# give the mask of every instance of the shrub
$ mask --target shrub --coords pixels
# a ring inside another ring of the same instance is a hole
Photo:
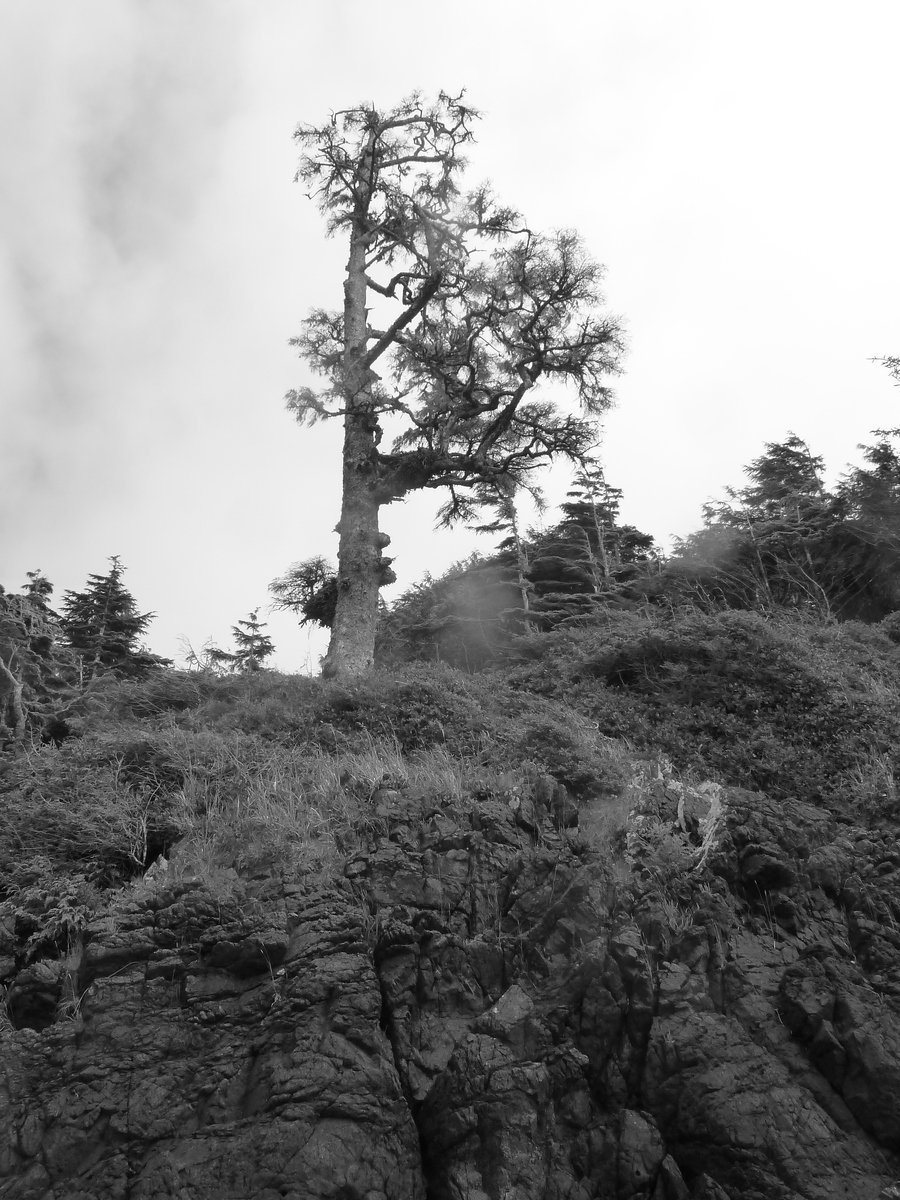
[[[851,623],[828,626],[737,611],[708,615],[690,611],[661,616],[611,615],[606,628],[550,634],[523,642],[509,681],[518,688],[561,699],[596,722],[602,734],[625,738],[637,747],[667,753],[677,765],[738,786],[761,788],[775,797],[793,795],[815,802],[842,804],[860,796],[860,766],[876,756],[889,756],[893,770],[900,768],[895,747],[900,745],[900,651],[879,628]]]
[[[371,741],[395,744],[402,755],[408,756],[441,748],[452,758],[502,772],[528,760],[574,788],[601,786],[610,775],[608,748],[592,724],[555,701],[517,691],[496,676],[470,675],[445,666],[410,666],[394,671],[379,671],[353,684],[340,684],[261,671],[250,678],[218,679],[199,707],[172,718],[184,730],[251,734],[268,742],[316,753],[342,754],[364,750]]]
[[[374,795],[382,786],[416,788],[423,798],[448,796],[456,802],[509,781],[547,772],[576,790],[610,793],[619,777],[615,755],[590,722],[554,700],[513,689],[495,677],[465,675],[447,667],[408,667],[396,672],[381,672],[347,686],[265,671],[230,677],[159,671],[141,680],[98,679],[80,696],[76,720],[81,737],[6,759],[0,784],[0,873],[41,854],[59,878],[78,875],[103,888],[141,874],[152,861],[180,841],[179,858],[192,857],[210,866],[239,865],[246,870],[336,871],[341,855],[371,832]]]
[[[108,696],[116,714],[123,719],[153,717],[169,712],[179,712],[197,707],[209,693],[216,677],[208,673],[156,669],[140,680],[120,680],[110,681]]]
[[[60,876],[47,856],[37,855],[13,866],[5,882],[5,892],[16,898],[2,904],[4,923],[13,930],[21,946],[25,963],[47,957],[54,958],[69,951],[76,944],[88,922],[100,907],[103,899],[96,887],[79,872]]]
[[[58,748],[45,747],[9,761],[5,766],[0,802],[0,875],[10,871],[16,864],[37,855],[45,856],[59,873],[82,872],[93,881],[104,885],[140,873],[152,858],[179,837],[181,830],[172,793],[173,772],[163,781],[158,773],[163,757],[153,765],[140,761],[150,743],[135,740],[132,731],[110,731],[103,735],[93,734]]]

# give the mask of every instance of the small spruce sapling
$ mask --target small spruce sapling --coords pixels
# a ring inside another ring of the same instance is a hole
[[[270,637],[264,633],[266,623],[258,621],[258,609],[249,613],[247,617],[238,621],[231,629],[236,649],[231,652],[211,646],[204,652],[213,664],[224,666],[234,672],[252,672],[262,669],[266,659],[274,653],[275,647]]]
[[[33,608],[47,617],[53,617],[52,612],[49,607],[49,599],[54,589],[52,582],[46,577],[40,569],[37,569],[26,573],[27,582],[22,586],[22,594]]]

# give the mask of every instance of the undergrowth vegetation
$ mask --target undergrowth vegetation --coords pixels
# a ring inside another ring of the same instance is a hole
[[[863,806],[885,813],[897,803],[894,782],[900,766],[900,648],[888,629],[856,623],[824,624],[789,616],[771,617],[736,610],[709,614],[690,610],[665,613],[610,612],[605,624],[554,632],[520,641],[515,663],[503,676],[515,688],[562,701],[594,723],[607,736],[626,739],[635,749],[666,753],[679,768],[732,785],[763,790],[775,797],[793,796],[839,809]]]
[[[448,668],[409,668],[347,686],[265,671],[225,677],[202,673],[157,671],[142,680],[106,678],[89,689],[69,717],[74,735],[58,746],[34,745],[0,765],[0,892],[20,886],[19,874],[39,862],[51,876],[81,878],[99,888],[142,873],[156,857],[178,844],[180,858],[206,870],[229,864],[244,870],[287,870],[335,874],[345,853],[371,836],[379,792],[398,788],[409,794],[454,800],[547,773],[577,791],[610,796],[620,787],[622,767],[615,748],[587,721],[553,700],[514,691],[495,679],[469,677]]]
[[[231,676],[157,669],[140,679],[109,676],[93,681],[67,713],[71,735],[58,746],[33,743],[0,759],[0,897],[26,896],[18,917],[21,935],[73,939],[106,888],[141,875],[161,854],[200,876],[232,868],[255,875],[281,871],[329,877],[341,873],[346,856],[381,832],[396,796],[464,805],[481,796],[529,788],[548,775],[591,803],[583,809],[595,824],[590,838],[610,860],[623,855],[625,788],[636,758],[666,755],[683,775],[796,797],[875,823],[897,812],[896,776],[900,766],[900,648],[892,626],[835,625],[735,611],[710,614],[687,610],[661,613],[610,612],[604,625],[559,630],[519,641],[514,662],[479,674],[423,665],[394,668],[349,685],[263,671]]]

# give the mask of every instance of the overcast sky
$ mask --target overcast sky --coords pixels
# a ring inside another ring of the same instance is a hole
[[[283,408],[284,392],[311,380],[287,343],[310,306],[338,307],[345,248],[325,240],[320,216],[293,180],[297,157],[292,130],[357,102],[389,106],[414,89],[459,91],[484,112],[471,162],[472,182],[485,177],[538,228],[576,227],[606,269],[607,306],[626,322],[630,348],[603,444],[607,477],[624,491],[623,516],[666,543],[700,525],[700,505],[741,480],[741,467],[791,430],[806,438],[835,480],[873,428],[900,426],[900,392],[870,357],[900,352],[900,180],[896,153],[900,92],[900,7],[892,0],[754,0],[753,4],[712,0],[458,0],[451,5],[340,0],[0,0],[0,362],[0,583],[13,590],[40,566],[62,594],[120,554],[140,608],[159,613],[147,636],[155,651],[176,657],[181,637],[229,644],[229,625],[267,599],[267,583],[295,560],[336,551],[340,433],[336,427],[300,430]],[[402,590],[428,570],[436,574],[480,543],[472,534],[432,534],[434,496],[415,496],[383,513]],[[313,669],[319,645],[286,616],[270,621],[284,670]],[[549,492],[560,498],[566,475],[555,472]]]

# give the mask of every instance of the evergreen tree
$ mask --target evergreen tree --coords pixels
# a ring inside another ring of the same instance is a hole
[[[258,621],[258,609],[249,613],[247,618],[241,619],[231,628],[236,650],[231,652],[211,647],[205,652],[212,663],[223,665],[236,672],[250,672],[262,669],[265,659],[274,653],[275,647],[270,637],[263,632],[267,625]]]
[[[610,586],[613,567],[619,560],[618,543],[615,535],[622,492],[607,483],[603,469],[597,462],[584,464],[576,474],[566,502],[560,506],[564,517],[559,527],[579,546],[584,562],[591,574],[597,594]]]
[[[681,541],[668,565],[660,588],[673,594],[686,591],[696,603],[763,610],[784,608],[812,612],[824,618],[878,620],[900,605],[900,459],[892,442],[900,431],[874,431],[880,440],[871,446],[861,446],[866,466],[851,468],[834,493],[822,484],[822,458],[812,455],[806,443],[792,433],[784,443],[767,443],[766,452],[747,467],[750,482],[741,489],[727,489],[728,501],[704,506],[705,527]]]
[[[36,610],[49,616],[52,615],[49,605],[49,599],[53,591],[53,585],[40,569],[26,572],[27,583],[23,585],[22,594]]]
[[[25,732],[26,712],[23,700],[23,686],[21,676],[22,659],[28,640],[28,615],[32,608],[22,596],[9,595],[0,584],[0,751],[10,744],[21,744]]]
[[[166,661],[139,649],[137,641],[156,613],[140,613],[134,597],[122,584],[124,569],[117,556],[110,556],[110,570],[104,575],[90,574],[83,591],[68,591],[64,594],[59,624],[68,645],[80,655],[88,678],[105,669],[135,670]]]
[[[513,495],[503,490],[477,497],[482,508],[494,511],[494,519],[475,527],[481,532],[506,534],[492,556],[475,555],[453,566],[438,579],[427,577],[395,600],[379,623],[378,661],[437,660],[475,671],[506,653],[520,635],[548,630],[560,625],[585,623],[601,617],[609,606],[620,607],[644,602],[644,575],[656,559],[652,538],[631,526],[618,524],[619,491],[606,485],[599,467],[593,463],[585,474],[579,473],[568,501],[562,505],[563,520],[546,531],[521,533]]]
[[[27,583],[23,585],[20,593],[9,593],[0,585],[0,650],[5,639],[9,638],[22,644],[39,639],[50,642],[56,629],[57,616],[49,607],[49,598],[53,591],[53,585],[40,570],[27,572]]]
[[[860,445],[865,465],[851,468],[839,483],[834,500],[835,512],[839,519],[832,530],[829,549],[831,561],[840,572],[846,614],[868,620],[877,620],[900,607],[900,455],[896,444],[900,438],[900,429],[872,431],[878,440],[873,445]]]
[[[372,666],[383,550],[390,540],[379,529],[380,508],[420,488],[442,488],[449,496],[441,515],[446,522],[471,515],[473,493],[499,479],[520,486],[535,468],[561,455],[579,462],[597,438],[593,419],[610,405],[609,377],[618,371],[623,341],[618,321],[600,312],[600,267],[588,258],[577,236],[568,230],[544,237],[528,229],[516,211],[498,204],[485,186],[463,195],[458,184],[477,112],[443,92],[431,106],[418,93],[388,112],[364,105],[337,112],[323,127],[300,127],[296,135],[307,151],[298,172],[327,217],[329,232],[346,236],[349,246],[342,312],[313,311],[295,343],[309,365],[329,382],[324,391],[302,388],[289,395],[289,406],[301,422],[339,416],[344,423],[343,482],[336,612],[324,670],[327,675],[355,676]],[[547,384],[570,384],[584,417],[572,415],[535,390]],[[381,442],[390,425],[401,429],[390,448]]]
[[[562,519],[547,531],[533,536],[530,546],[531,565],[530,573],[535,595],[533,607],[536,623],[543,628],[592,620],[605,605],[631,602],[631,582],[654,557],[653,538],[632,527],[619,524],[619,505],[622,493],[607,482],[601,465],[592,459],[582,464],[561,507]]]
[[[58,644],[59,622],[48,602],[54,588],[44,574],[37,570],[28,573],[27,580],[19,593],[9,593],[0,585],[0,745],[11,733],[13,743],[21,743],[26,731],[34,738],[39,732],[43,741],[51,741],[63,726],[62,710],[68,701],[81,694],[79,658],[69,647]]]
[[[801,521],[804,515],[821,513],[825,491],[822,479],[824,460],[819,456],[813,456],[806,442],[790,432],[784,443],[766,443],[765,453],[753,461],[745,470],[751,482],[739,491],[730,493],[738,501],[741,511],[757,521],[764,518]]]
[[[26,572],[26,583],[22,585],[21,594],[17,599],[23,628],[29,637],[33,649],[39,647],[41,653],[47,653],[59,631],[59,617],[50,607],[50,598],[53,592],[53,585],[40,569]]]
[[[508,480],[499,480],[490,485],[486,485],[476,494],[476,503],[479,508],[493,514],[492,518],[474,526],[476,532],[494,534],[501,533],[506,535],[498,545],[493,561],[502,566],[508,566],[512,572],[520,603],[519,608],[509,609],[502,615],[507,618],[514,618],[518,626],[531,631],[532,583],[529,576],[530,562],[528,545],[522,534],[518,517],[515,486]],[[530,486],[529,491],[539,510],[543,511],[544,503],[541,491]]]
[[[879,440],[873,445],[860,445],[866,466],[852,468],[846,473],[839,486],[838,493],[844,515],[880,527],[894,536],[900,535],[900,455],[894,443],[900,438],[900,429],[872,431]]]

